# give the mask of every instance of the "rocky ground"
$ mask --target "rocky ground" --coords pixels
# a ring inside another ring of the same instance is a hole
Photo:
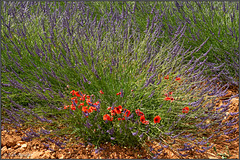
[[[22,130],[20,129],[17,130],[5,124],[1,124],[5,128],[9,127],[8,132],[4,129],[1,133],[1,158],[4,159],[145,159],[150,157],[144,149],[131,148],[121,147],[108,143],[102,144],[101,148],[105,149],[95,154],[94,146],[86,145],[88,146],[81,145],[81,140],[71,139],[68,145],[65,149],[59,149],[55,144],[48,141],[44,138],[33,139],[32,141],[26,142],[21,139],[26,134],[22,131],[30,131],[30,129],[26,128]],[[183,158],[190,159],[220,159],[224,158],[231,159],[239,159],[239,140],[229,143],[223,141],[226,139],[231,139],[237,137],[239,134],[239,129],[233,133],[229,135],[223,135],[217,138],[214,142],[212,141],[215,145],[217,153],[213,148],[210,149],[204,153],[199,153],[195,151],[191,151],[190,155]],[[158,158],[161,159],[176,159],[181,158],[176,155],[172,151],[168,149],[164,149],[162,153]],[[239,97],[232,99],[229,112],[239,112]],[[228,91],[228,95],[221,98],[225,99],[229,97],[234,94],[238,94],[238,87],[233,87]],[[48,150],[46,146],[42,145],[45,143],[51,144],[48,146],[53,150]],[[222,105],[221,99],[220,102],[216,104],[216,107]],[[232,128],[239,128],[239,123],[238,123]],[[33,129],[35,130],[39,130],[39,126]],[[56,140],[60,138],[51,138]],[[234,116],[231,116],[230,119],[234,118]]]

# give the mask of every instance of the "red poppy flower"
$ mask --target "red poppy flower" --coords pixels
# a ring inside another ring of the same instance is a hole
[[[121,120],[125,120],[124,116],[123,118],[118,118],[119,122]]]
[[[165,100],[167,101],[170,100],[172,99],[169,97],[165,97],[164,101]]]
[[[112,121],[113,119],[113,117],[110,117],[109,114],[107,114],[103,116],[103,120],[105,120]]]
[[[181,79],[182,78],[178,77],[175,79],[176,81],[181,80]]]
[[[108,107],[107,110],[109,110],[113,107]]]
[[[69,106],[64,106],[64,109],[66,109],[70,106],[68,105]]]
[[[75,94],[77,97],[81,97],[82,96],[78,93],[80,92],[75,92]]]
[[[89,109],[89,113],[92,113],[94,109],[96,112],[96,108],[91,106]]]
[[[121,95],[121,92],[120,92],[115,95]]]
[[[143,112],[140,111],[138,114],[138,116],[144,116]]]
[[[113,119],[113,117],[109,117],[108,120],[108,121],[112,121]]]
[[[103,119],[104,121],[110,119],[110,115],[109,114],[105,114],[103,117]]]
[[[101,102],[98,101],[93,104],[96,105],[97,105]]]
[[[171,102],[175,101],[174,100],[174,99],[171,95],[170,99],[171,97]]]
[[[82,111],[86,113],[88,111],[87,107],[88,108],[87,106],[83,107],[82,106]]]
[[[169,92],[169,95],[172,95],[173,93],[174,92]]]
[[[102,94],[104,94],[104,92],[102,90],[98,91]]]
[[[131,111],[126,109],[124,116],[127,117],[125,116],[129,117],[131,112],[129,112]]]
[[[137,109],[135,111],[136,113],[140,111],[141,110]]]
[[[133,90],[132,88],[131,92],[135,91]]]
[[[138,116],[143,116],[144,115],[143,112],[142,112],[138,109],[136,110],[135,111]]]
[[[93,111],[93,109],[91,107],[88,109],[89,113],[92,113]]]
[[[72,103],[71,108],[72,110],[76,110],[76,108]]]
[[[74,96],[75,95],[75,91],[73,89],[70,93]]]
[[[143,124],[145,120],[145,116],[144,115],[140,117],[140,120]]]
[[[85,101],[85,97],[83,97],[79,99],[81,100],[79,101]]]
[[[149,121],[144,121],[143,124],[149,124]]]
[[[167,97],[168,97],[168,94],[163,94]]]
[[[77,97],[72,97],[74,98],[70,98],[73,100],[77,99]]]
[[[76,104],[78,103],[77,98],[78,97],[74,97],[70,99],[73,100],[74,100]]]
[[[88,100],[90,97],[89,95],[86,96]]]
[[[83,103],[78,104],[81,106],[82,106],[85,104]]]
[[[118,107],[122,112],[122,106],[120,105]]]
[[[182,109],[182,113],[188,113],[189,111],[189,107],[185,107]]]
[[[116,114],[115,110],[112,110],[110,111],[112,116],[114,116]]]
[[[90,99],[87,99],[86,102],[88,105],[91,104],[92,104]]]
[[[163,78],[165,79],[169,79],[169,75],[168,75]]]
[[[154,119],[154,123],[160,123],[161,117],[160,116],[156,116]]]
[[[120,114],[121,114],[121,109],[120,109],[117,107],[115,107],[114,110],[115,113]]]

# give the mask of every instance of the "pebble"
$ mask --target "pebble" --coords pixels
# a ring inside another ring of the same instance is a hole
[[[27,144],[22,144],[21,148],[26,148],[27,146]]]
[[[5,146],[1,148],[1,152],[4,153],[7,151],[7,147]]]

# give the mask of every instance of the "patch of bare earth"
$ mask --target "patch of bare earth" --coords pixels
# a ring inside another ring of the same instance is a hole
[[[22,141],[21,137],[26,136],[22,129],[17,130],[11,127],[6,124],[1,124],[10,131],[8,133],[5,129],[1,133],[1,155],[2,159],[147,159],[151,156],[143,149],[121,147],[107,143],[101,145],[102,151],[95,153],[94,145],[89,145],[85,146],[81,144],[81,140],[76,140],[72,138],[67,144],[66,149],[61,149],[53,143],[49,142],[46,138],[36,138],[28,142]],[[212,148],[203,153],[199,153],[193,150],[189,152],[191,154],[183,159],[221,159],[223,155],[224,156],[229,159],[239,159],[239,141],[237,140],[229,143],[224,140],[233,139],[239,135],[239,122],[231,128],[238,128],[236,131],[228,135],[224,135],[210,140],[210,143],[213,143],[216,148],[216,153],[213,148]],[[184,158],[177,155],[170,149],[164,148],[163,152],[158,156],[158,159],[182,159]],[[230,106],[229,113],[239,111],[239,97],[232,99],[232,102]],[[220,101],[216,104],[216,108],[222,104],[222,100],[228,98],[232,95],[238,94],[238,88],[231,88],[228,92],[229,94],[224,97],[221,97]],[[52,151],[47,149],[48,148],[42,144],[47,142]],[[239,115],[237,115],[228,117],[228,119],[232,119]],[[55,137],[54,140],[60,140],[59,137]],[[39,131],[39,127],[32,130]],[[26,131],[30,131],[30,129],[23,129]],[[157,143],[154,147],[158,148]]]

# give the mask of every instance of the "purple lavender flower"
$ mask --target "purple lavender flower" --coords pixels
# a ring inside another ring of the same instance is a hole
[[[12,94],[12,92],[8,92],[2,89],[3,92],[7,94]]]
[[[39,131],[44,134],[50,134],[52,132],[42,129]]]
[[[157,158],[162,152],[162,151],[159,153],[155,154],[154,158],[153,156],[152,159],[157,159]]]
[[[240,137],[237,137],[232,139],[226,140],[227,142],[231,142],[236,140]]]
[[[125,96],[123,94],[123,90],[121,88],[121,92],[120,97],[121,97]]]
[[[150,96],[149,94],[149,98],[151,98],[154,94],[155,90],[153,90],[151,94]]]
[[[120,128],[119,127],[119,132],[122,133],[122,129]]]
[[[239,114],[239,112],[231,112],[230,115],[233,116]]]
[[[111,65],[109,65],[110,71],[110,73],[112,73],[112,69]]]
[[[132,133],[133,136],[136,136],[138,133],[138,129],[137,131]]]
[[[236,128],[233,129],[228,132],[224,132],[224,135],[227,135],[232,133],[238,129]]]
[[[112,129],[108,130],[107,129],[107,134],[108,132],[111,136],[114,132],[114,126]]]
[[[115,137],[111,137],[111,140],[115,140]]]
[[[130,131],[131,130],[135,127],[129,127]]]
[[[103,148],[98,148],[100,149],[95,149],[95,152],[96,154],[103,150]]]
[[[163,134],[170,135],[175,131],[170,131],[172,132],[166,132]]]
[[[204,97],[201,97],[198,101],[190,103],[188,104],[194,107],[196,107],[196,106],[200,105],[200,104],[202,101]]]

